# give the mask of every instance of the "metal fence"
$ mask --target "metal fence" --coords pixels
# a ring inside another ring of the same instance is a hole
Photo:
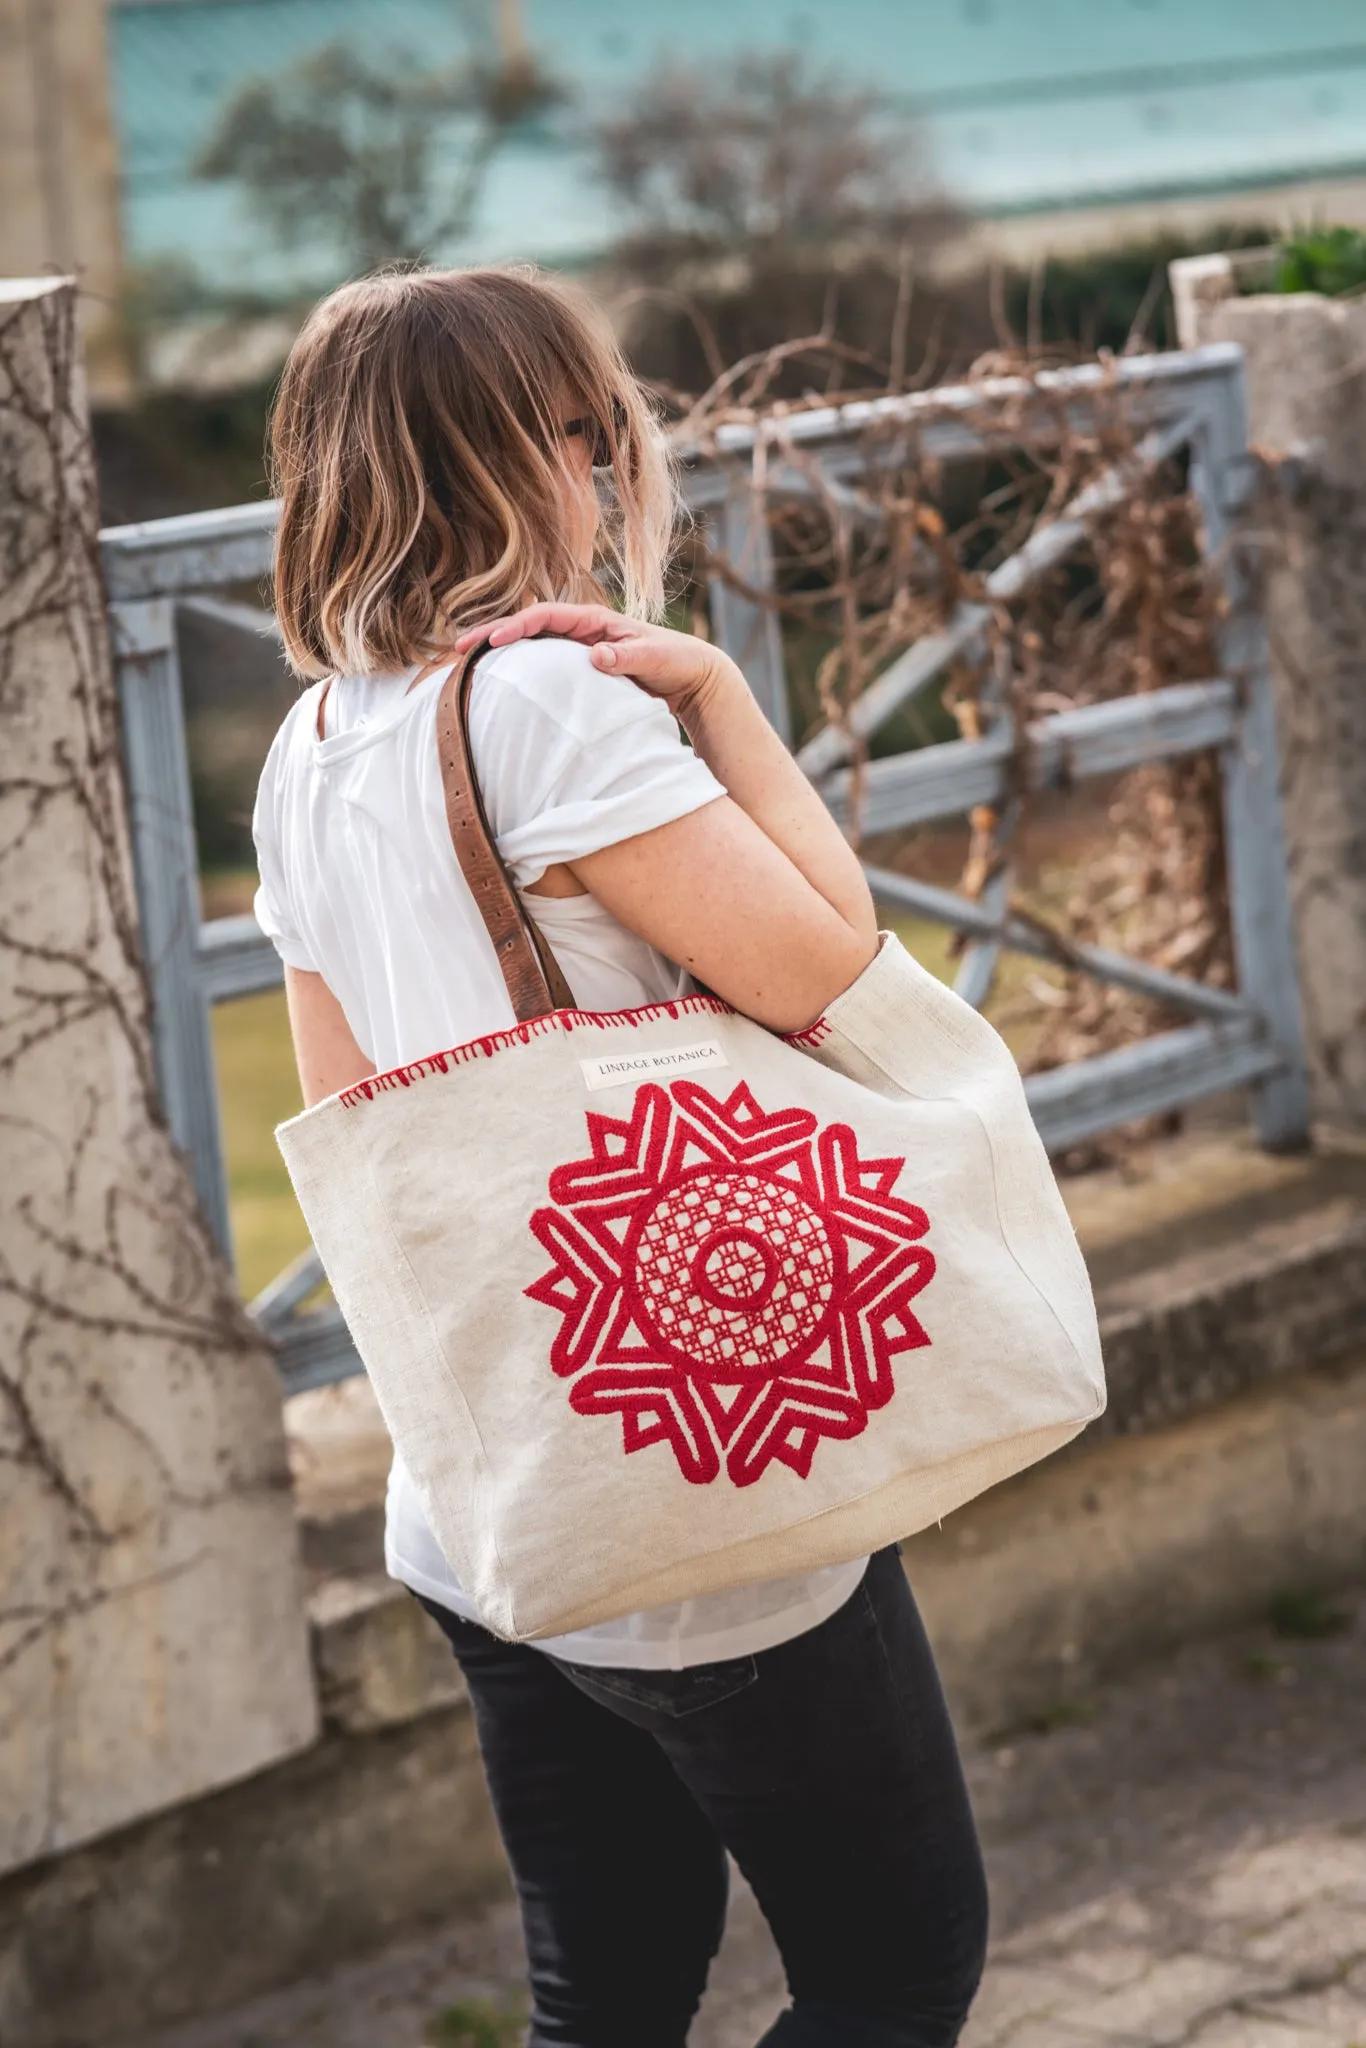
[[[1032,788],[1051,788],[1208,748],[1219,752],[1238,993],[1212,989],[1120,953],[1081,945],[1072,965],[1189,1015],[1188,1024],[1028,1079],[1029,1106],[1050,1150],[1236,1086],[1248,1088],[1261,1142],[1280,1149],[1305,1140],[1308,1108],[1264,627],[1229,530],[1250,482],[1241,351],[1219,346],[1144,358],[804,412],[770,425],[720,427],[714,451],[688,465],[687,497],[743,586],[717,579],[712,588],[713,634],[739,662],[773,725],[791,742],[780,621],[761,596],[774,577],[764,497],[752,487],[758,453],[767,496],[811,494],[810,462],[820,462],[822,494],[865,517],[877,509],[844,481],[863,468],[867,435],[903,426],[920,452],[947,464],[985,451],[984,413],[1039,390],[1083,426],[1117,378],[1145,433],[1134,464],[1105,473],[989,576],[986,597],[998,603],[1020,593],[1084,542],[1090,520],[1133,488],[1144,467],[1185,449],[1209,552],[1228,588],[1218,675],[1043,718],[1021,737],[1002,708],[985,735],[891,755],[862,767],[859,806],[864,831],[906,827],[1003,802],[1023,769]],[[153,995],[157,1062],[166,1109],[216,1236],[231,1245],[209,1024],[209,1006],[280,985],[281,963],[249,915],[200,922],[194,827],[175,631],[176,605],[201,593],[269,575],[276,509],[268,503],[105,530],[102,547],[124,730],[136,875]],[[823,728],[795,757],[838,816],[850,806],[852,749],[981,639],[991,605],[962,602],[946,625],[894,659],[853,705],[845,728]],[[868,870],[878,900],[946,924],[968,938],[957,986],[978,1007],[987,997],[1001,950],[1048,953],[1048,940],[1009,913],[1002,876],[974,900],[882,869]],[[361,1370],[336,1309],[302,1311],[322,1272],[309,1251],[250,1304],[277,1344],[283,1381],[291,1392]]]

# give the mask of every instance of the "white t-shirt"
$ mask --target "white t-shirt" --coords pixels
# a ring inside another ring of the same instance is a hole
[[[446,671],[437,671],[409,692],[407,676],[336,679],[325,700],[326,738],[317,738],[318,683],[290,710],[264,764],[253,823],[261,881],[255,915],[287,964],[320,973],[340,1003],[357,1043],[381,1071],[504,1028],[515,1021],[495,955],[450,843],[435,737],[435,709]],[[469,725],[474,767],[498,849],[522,891],[548,868],[670,822],[724,795],[721,784],[684,743],[666,707],[626,679],[598,673],[584,649],[563,640],[519,642],[482,659],[471,694]],[[537,1645],[570,1661],[607,1666],[675,1669],[770,1648],[825,1620],[853,1592],[865,1567],[862,1561],[628,1616]],[[591,895],[566,898],[524,897],[582,1008],[614,1012],[683,993],[683,971],[617,922]],[[435,1541],[408,1470],[396,1454],[386,1501],[386,1564],[391,1575],[445,1607],[478,1618]]]

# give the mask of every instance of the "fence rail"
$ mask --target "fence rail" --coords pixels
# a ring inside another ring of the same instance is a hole
[[[713,631],[742,667],[774,727],[791,740],[766,500],[816,497],[853,522],[877,522],[880,506],[848,479],[906,460],[910,448],[946,463],[1087,426],[1099,397],[1119,389],[1145,433],[1131,458],[1100,475],[986,579],[986,602],[962,603],[947,624],[894,659],[853,704],[844,726],[822,729],[795,756],[837,816],[878,832],[1016,802],[1019,790],[1046,790],[1199,751],[1215,750],[1222,766],[1226,844],[1239,992],[1215,990],[1109,949],[1068,944],[1009,911],[1001,877],[976,900],[874,867],[867,874],[878,901],[945,924],[970,940],[957,986],[975,1004],[985,1001],[1002,948],[1054,960],[1190,1015],[1189,1025],[1029,1078],[1025,1089],[1038,1127],[1051,1151],[1234,1087],[1249,1088],[1262,1142],[1279,1148],[1303,1141],[1309,1123],[1264,631],[1249,580],[1228,542],[1249,476],[1240,350],[1221,346],[935,390],[720,427],[708,449],[684,449],[686,497],[729,571],[712,584]],[[225,1248],[231,1242],[208,1022],[211,1005],[280,985],[279,959],[249,915],[199,922],[194,830],[176,641],[177,603],[212,603],[217,618],[259,631],[262,617],[209,595],[269,575],[278,507],[265,503],[105,530],[101,540],[122,709],[138,890],[153,991],[157,1064],[170,1123],[190,1159],[205,1211]],[[847,765],[862,742],[980,641],[994,605],[1009,602],[1083,545],[1092,523],[1177,450],[1187,450],[1208,552],[1228,588],[1221,675],[1049,716],[1018,733],[1000,706],[987,736],[890,755],[854,771]],[[318,1385],[361,1369],[337,1310],[305,1307],[324,1276],[311,1250],[264,1289],[251,1308],[276,1343],[286,1389]]]

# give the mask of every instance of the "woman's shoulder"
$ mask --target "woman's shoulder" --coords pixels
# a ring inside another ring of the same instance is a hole
[[[607,674],[594,667],[587,647],[568,639],[547,637],[520,641],[488,653],[478,666],[471,698],[471,723],[487,729],[524,718],[528,709],[579,745],[588,745],[621,727],[651,720],[664,707],[627,677]]]
[[[333,678],[323,678],[312,683],[302,690],[287,710],[274,737],[270,751],[272,755],[286,752],[315,732],[320,698]]]
[[[264,762],[259,780],[259,796],[268,796],[276,790],[287,773],[291,758],[300,759],[309,754],[309,737],[315,732],[319,700],[325,685],[322,680],[307,686],[290,706],[274,736]]]

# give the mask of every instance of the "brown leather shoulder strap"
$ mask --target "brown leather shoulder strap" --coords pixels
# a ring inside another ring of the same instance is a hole
[[[551,951],[525,910],[494,844],[472,764],[468,730],[468,710],[476,663],[487,650],[487,641],[457,660],[441,690],[437,712],[436,730],[447,817],[456,855],[492,942],[517,1021],[529,1021],[557,1009],[574,1007],[573,995]]]

